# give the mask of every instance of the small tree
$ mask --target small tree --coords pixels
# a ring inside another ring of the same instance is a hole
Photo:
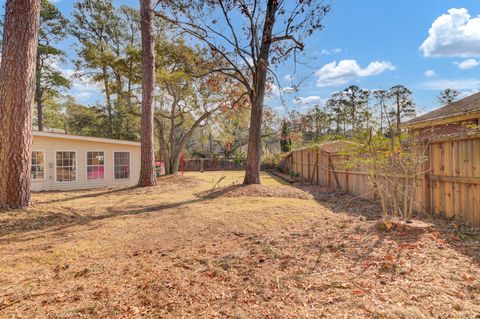
[[[448,88],[443,90],[442,90],[438,96],[437,97],[438,101],[442,106],[450,104],[456,101],[460,93],[458,90]]]
[[[291,150],[291,145],[292,143],[290,135],[290,129],[287,121],[285,120],[284,119],[282,123],[281,136],[281,151],[284,152],[290,152]]]
[[[382,207],[384,218],[395,216],[403,218],[411,218],[416,202],[415,194],[417,179],[426,172],[423,171],[423,164],[426,160],[425,151],[427,146],[415,136],[395,136],[391,138],[387,138],[381,134],[373,134],[371,129],[366,138],[358,143],[346,152],[349,168],[354,168],[365,172],[375,194],[379,197]]]

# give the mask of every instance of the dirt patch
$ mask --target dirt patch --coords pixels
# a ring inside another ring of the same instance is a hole
[[[203,198],[233,197],[268,197],[287,198],[308,199],[312,199],[315,197],[308,192],[302,190],[294,187],[281,185],[277,186],[265,185],[232,185],[224,187],[206,191],[197,194],[198,197]]]

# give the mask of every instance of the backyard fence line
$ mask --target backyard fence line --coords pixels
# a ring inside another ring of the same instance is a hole
[[[244,170],[246,167],[246,159],[228,158],[189,158],[184,160],[184,170],[189,171],[204,171],[227,170]]]
[[[474,224],[480,225],[480,135],[470,136],[438,138],[429,142],[425,155],[427,159],[421,166],[417,178],[412,181],[414,189],[415,210],[435,214],[442,214],[450,218],[454,218]],[[309,182],[323,186],[336,188],[350,194],[368,199],[378,199],[377,195],[369,180],[367,173],[357,170],[349,170],[343,164],[349,157],[338,151],[326,151],[321,145],[315,148],[294,150],[285,157],[282,164],[283,170],[288,173],[293,172]]]

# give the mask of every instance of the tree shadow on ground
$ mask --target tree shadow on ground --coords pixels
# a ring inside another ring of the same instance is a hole
[[[0,222],[0,244],[12,242],[18,242],[31,240],[39,237],[43,237],[45,233],[55,232],[67,229],[74,226],[88,225],[95,222],[118,217],[137,215],[148,213],[160,213],[166,210],[200,202],[208,200],[203,198],[195,198],[187,200],[150,206],[141,207],[134,209],[117,209],[113,207],[109,207],[101,213],[97,214],[82,214],[72,208],[64,207],[67,213],[60,213],[54,212],[35,216],[35,214],[30,215],[28,218],[16,219],[13,222],[5,221]],[[26,237],[21,235],[27,233]]]
[[[135,186],[123,188],[108,189],[104,189],[101,191],[95,190],[85,194],[85,190],[77,190],[69,191],[68,194],[82,193],[81,195],[71,196],[67,196],[44,201],[36,201],[35,204],[50,204],[70,201],[72,200],[92,198],[115,194],[120,194],[124,193],[139,187]],[[41,193],[48,194],[57,195],[57,194],[61,196],[64,192],[62,191],[50,191]]]

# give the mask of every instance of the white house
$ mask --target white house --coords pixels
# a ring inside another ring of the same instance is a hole
[[[81,136],[55,133],[34,131],[33,136],[31,173],[32,183],[32,191],[82,189],[104,187],[132,186],[138,183],[140,168],[140,143],[136,142],[103,138]]]

